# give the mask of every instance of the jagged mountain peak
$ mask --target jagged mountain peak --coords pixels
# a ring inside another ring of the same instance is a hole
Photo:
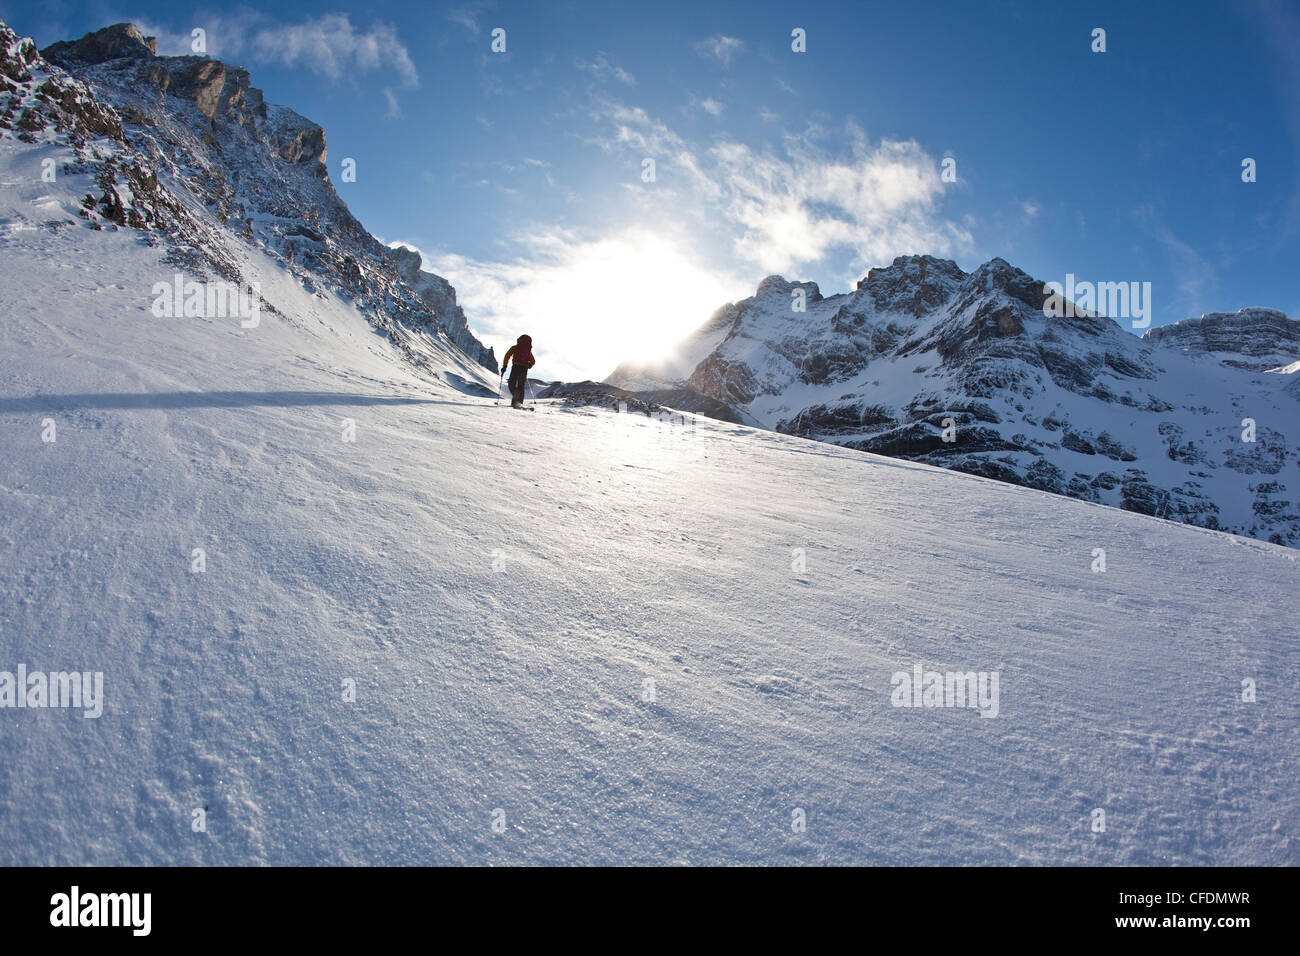
[[[85,72],[101,84],[119,76],[138,91],[151,88],[159,98],[171,97],[190,103],[207,121],[247,126],[262,123],[273,137],[282,131],[284,142],[273,142],[273,150],[290,163],[309,161],[324,164],[326,157],[324,129],[286,107],[266,104],[261,90],[253,86],[247,69],[202,55],[156,56],[156,39],[144,36],[133,24],[120,24],[92,33],[76,41],[54,43],[41,52],[47,61],[72,73]],[[323,168],[315,174],[323,178]]]
[[[923,279],[930,273],[938,273],[952,275],[959,279],[967,276],[954,261],[927,254],[897,255],[890,265],[885,267],[874,267],[868,270],[867,276],[858,283],[859,290],[865,285],[896,274],[918,280]]]
[[[964,285],[976,294],[1000,292],[1021,303],[1030,310],[1040,311],[1049,295],[1044,290],[1044,283],[998,256],[981,265],[965,279]]]
[[[927,255],[897,256],[889,266],[870,269],[865,277],[857,283],[856,292],[859,299],[865,297],[873,303],[876,310],[882,312],[902,312],[918,317],[949,298],[967,275],[954,261]]]
[[[789,295],[794,289],[804,289],[807,301],[819,301],[822,297],[818,284],[812,281],[804,280],[788,280],[783,276],[775,274],[766,277],[759,282],[756,290],[755,297],[762,297],[772,294]]]
[[[157,39],[143,34],[133,23],[123,22],[88,33],[76,41],[57,41],[40,52],[46,59],[61,66],[91,65],[123,58],[143,58],[157,56]]]
[[[472,363],[497,371],[494,353],[475,338],[447,280],[420,271],[418,257],[384,246],[357,221],[329,181],[325,129],[288,108],[266,103],[245,69],[202,56],[157,56],[157,42],[127,22],[47,47],[43,54],[0,23],[3,46],[0,135],[11,129],[19,140],[68,150],[65,175],[85,177],[90,190],[72,197],[63,224],[78,215],[93,229],[133,228],[147,231],[150,244],[166,241],[177,264],[233,280],[240,279],[241,241],[261,250],[299,277],[305,289],[333,292],[350,300],[415,361],[421,352],[408,344],[413,331],[429,334],[466,354]]]
[[[286,107],[265,103],[262,90],[254,87],[247,69],[202,55],[157,56],[157,38],[146,36],[132,23],[121,23],[87,34],[77,41],[59,41],[40,51],[45,60],[70,72],[96,67],[122,60],[141,61],[133,72],[129,63],[123,69],[137,88],[153,87],[158,94],[190,102],[206,120],[245,126],[261,124],[272,141],[273,152],[289,163],[311,163],[315,178],[327,178],[325,129]],[[100,70],[95,77],[102,81],[112,74]]]

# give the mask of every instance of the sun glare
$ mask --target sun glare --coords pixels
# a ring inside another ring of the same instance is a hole
[[[563,352],[568,363],[584,369],[589,377],[602,378],[623,361],[645,362],[661,358],[728,300],[729,291],[714,273],[693,261],[687,253],[668,240],[639,230],[585,244],[570,250],[563,263],[541,273],[527,293],[529,317]]]

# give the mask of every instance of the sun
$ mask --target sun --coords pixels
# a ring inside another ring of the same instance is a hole
[[[538,363],[535,375],[547,380],[605,379],[621,362],[648,363],[670,356],[676,346],[724,304],[751,293],[719,261],[673,227],[657,229],[635,224],[601,236],[580,235],[558,228],[537,230],[518,240],[519,253],[503,261],[473,260],[446,254],[426,263],[427,270],[449,277],[470,320],[490,330],[483,340],[497,347],[498,357],[521,333],[531,334]]]
[[[690,252],[669,239],[642,229],[634,229],[565,249],[564,261],[534,277],[528,290],[527,308],[568,363],[588,370],[588,377],[603,378],[623,361],[647,362],[666,357],[678,343],[728,300],[727,284]]]

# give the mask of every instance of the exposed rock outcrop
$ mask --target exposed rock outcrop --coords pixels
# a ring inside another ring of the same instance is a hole
[[[0,24],[1,128],[29,141],[66,142],[76,153],[75,171],[92,173],[99,188],[84,200],[81,215],[94,228],[128,227],[147,231],[149,242],[164,242],[174,249],[175,260],[235,279],[240,267],[230,241],[251,242],[276,256],[311,289],[329,289],[350,298],[415,361],[404,330],[421,330],[439,337],[493,372],[498,368],[494,354],[473,336],[450,282],[421,270],[417,254],[384,246],[354,218],[329,179],[325,130],[289,109],[266,103],[245,69],[204,56],[157,56],[157,42],[130,24],[116,24],[73,41],[54,43],[41,52]]]

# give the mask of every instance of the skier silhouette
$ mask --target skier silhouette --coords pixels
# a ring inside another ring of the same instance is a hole
[[[509,366],[513,356],[514,364],[509,375],[508,383],[512,398],[511,408],[522,408],[523,404],[527,374],[536,361],[532,353],[532,339],[528,334],[520,335],[515,345],[508,350],[503,359],[503,369]]]

